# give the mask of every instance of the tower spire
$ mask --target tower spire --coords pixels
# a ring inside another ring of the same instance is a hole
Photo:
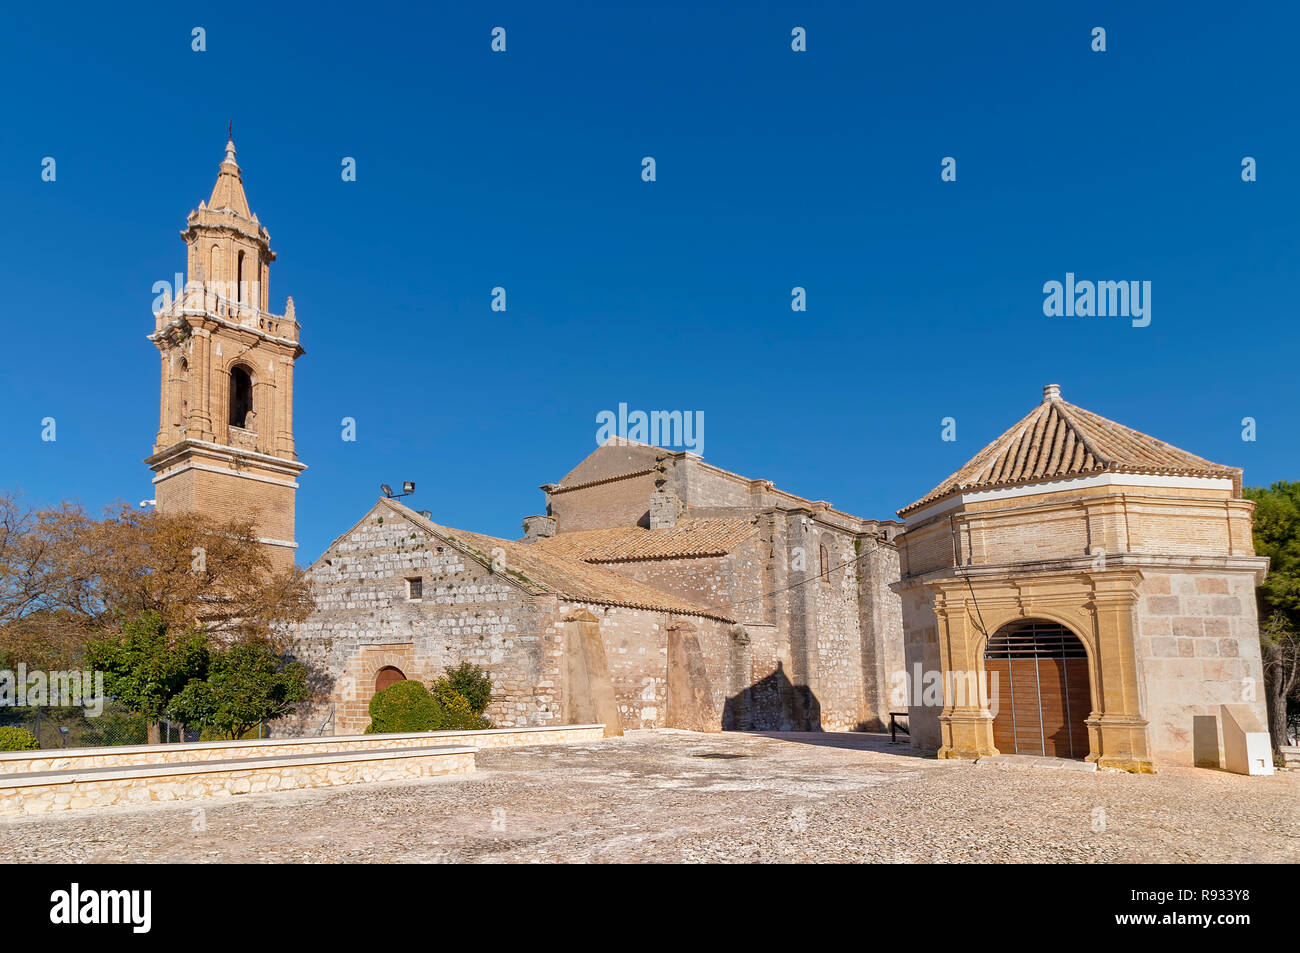
[[[219,173],[208,203],[208,209],[228,209],[247,221],[251,215],[242,183],[242,177],[236,159],[236,150],[233,141],[233,120],[228,123],[228,140],[225,147],[225,155],[219,167]]]

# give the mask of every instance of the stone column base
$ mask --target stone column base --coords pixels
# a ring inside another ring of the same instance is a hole
[[[1099,757],[1095,759],[1091,755],[1085,760],[1094,761],[1099,767],[1123,770],[1131,773],[1148,774],[1156,774],[1153,762],[1135,758],[1117,758]]]
[[[973,708],[956,708],[939,715],[942,744],[938,752],[938,759],[964,759],[969,760],[1000,754],[994,746],[992,730],[993,718],[988,712]]]
[[[1096,763],[1100,767],[1113,768],[1136,773],[1156,773],[1147,749],[1146,720],[1139,717],[1128,715],[1104,715],[1086,719],[1090,741],[1090,752],[1085,761]]]

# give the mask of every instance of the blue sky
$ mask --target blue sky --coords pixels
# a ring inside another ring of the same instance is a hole
[[[296,375],[300,561],[309,561],[368,508],[381,482],[417,481],[413,503],[444,523],[511,538],[543,504],[538,485],[557,480],[595,446],[596,413],[619,406],[704,412],[706,460],[863,516],[883,518],[922,495],[1038,402],[1044,383],[1060,383],[1066,399],[1221,463],[1245,467],[1248,484],[1297,478],[1297,280],[1297,7],[1292,4],[1140,3],[643,5],[495,3],[472,9],[319,3],[294,14],[276,5],[28,6],[8,12],[0,44],[0,79],[10,91],[0,138],[7,359],[0,374],[2,485],[38,503],[73,498],[91,507],[152,496],[145,458],[157,427],[158,362],[149,334],[153,283],[184,269],[183,218],[211,191],[231,118],[250,204],[273,236],[272,311],[293,295],[306,349]],[[1042,284],[1070,272],[1082,279],[1151,281],[1151,325],[1135,329],[1126,318],[1044,317]],[[791,312],[791,287],[807,288],[808,311]],[[942,157],[957,158],[957,182],[940,182]],[[1258,182],[1241,182],[1242,157],[1257,158]],[[489,310],[492,287],[506,287],[508,311]],[[792,27],[806,27],[808,52],[790,50]],[[357,158],[357,182],[341,181],[341,157]],[[507,52],[489,50],[494,26],[507,29]],[[1107,52],[1090,50],[1092,27],[1107,29]],[[642,157],[656,157],[657,182],[641,181]],[[57,181],[41,182],[42,157],[57,159]],[[41,441],[41,418],[57,419],[57,441]],[[342,417],[357,419],[357,442],[341,440]],[[206,29],[207,51],[191,51],[192,27]],[[1241,440],[1245,416],[1257,419],[1257,441]],[[957,441],[939,439],[947,416],[957,420]]]

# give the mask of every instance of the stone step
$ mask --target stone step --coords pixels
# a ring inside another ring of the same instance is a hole
[[[1097,765],[1093,762],[1074,759],[1030,755],[1008,754],[982,757],[976,760],[975,764],[982,766],[999,766],[1030,767],[1060,770],[1072,770],[1090,772],[1097,772]]]
[[[92,768],[4,775],[0,780],[0,816],[29,815],[130,804],[142,804],[369,782],[409,780],[440,775],[470,773],[475,770],[475,747],[443,745],[372,750],[319,751],[311,753],[177,763]]]

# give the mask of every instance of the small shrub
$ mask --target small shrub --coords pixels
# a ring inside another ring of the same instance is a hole
[[[474,710],[471,702],[445,679],[440,679],[434,686],[432,695],[443,711],[442,730],[479,730],[491,727],[491,723]]]
[[[462,662],[459,666],[446,672],[444,676],[435,683],[435,695],[438,686],[445,683],[467,700],[474,714],[482,715],[491,701],[492,683],[486,671],[479,667],[468,662]]]
[[[370,703],[369,710],[372,721],[365,733],[414,732],[440,730],[446,716],[443,707],[420,681],[402,680],[375,694]]]
[[[0,750],[7,751],[15,751],[39,749],[39,743],[34,734],[24,728],[13,726],[2,726],[0,730]]]

